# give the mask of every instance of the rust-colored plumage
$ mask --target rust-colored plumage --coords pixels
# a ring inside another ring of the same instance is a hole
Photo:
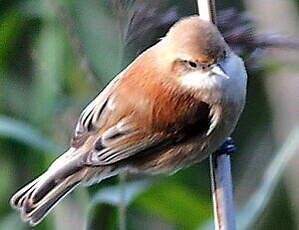
[[[23,219],[33,225],[39,223],[54,206],[62,198],[80,184],[92,184],[125,170],[137,172],[157,173],[164,172],[173,172],[203,159],[218,148],[234,128],[244,105],[246,82],[246,74],[243,63],[238,57],[231,52],[216,27],[208,22],[203,21],[196,16],[183,19],[175,24],[161,41],[141,54],[137,59],[115,78],[83,111],[77,124],[74,136],[71,142],[71,148],[57,159],[45,173],[15,194],[11,200],[11,205],[20,210]]]

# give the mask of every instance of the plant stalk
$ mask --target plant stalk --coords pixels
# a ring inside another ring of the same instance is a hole
[[[219,155],[214,153],[210,157],[210,166],[211,182],[213,201],[214,218],[215,230],[235,230],[236,228],[235,216],[233,200],[232,187],[232,182],[231,169],[230,156],[227,154],[223,154]]]
[[[224,152],[225,153],[219,154],[214,153],[210,157],[210,165],[211,183],[213,200],[214,220],[216,230],[235,230],[236,228],[234,207],[233,203],[232,182],[230,156],[229,154]],[[215,24],[217,23],[216,18],[215,0],[197,0],[198,9],[200,17],[205,20],[209,21]]]
[[[205,20],[209,21],[215,24],[217,24],[216,15],[216,13],[215,0],[197,0],[198,11],[201,18]]]

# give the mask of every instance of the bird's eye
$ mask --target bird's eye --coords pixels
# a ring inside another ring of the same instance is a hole
[[[189,66],[193,68],[197,68],[198,67],[197,63],[190,61],[187,62]]]

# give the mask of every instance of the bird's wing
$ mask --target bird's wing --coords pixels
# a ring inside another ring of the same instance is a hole
[[[171,143],[178,142],[199,135],[207,134],[213,122],[213,114],[210,105],[193,98],[192,95],[179,95],[171,88],[167,88],[167,85],[158,85],[154,79],[157,74],[154,69],[150,72],[147,68],[137,69],[133,66],[122,75],[118,77],[109,84],[86,108],[82,113],[79,119],[72,142],[72,147],[77,148],[83,147],[87,152],[83,157],[83,163],[91,165],[105,165],[114,163],[135,155],[146,152],[157,151],[161,148],[165,149]],[[151,81],[147,81],[147,88],[136,75],[150,75]],[[150,95],[153,93],[147,90],[152,89],[157,91],[155,96]],[[142,71],[148,71],[143,74]]]
[[[86,107],[82,112],[78,120],[73,138],[71,140],[71,146],[77,148],[83,145],[88,138],[89,137],[97,132],[101,128],[105,125],[105,121],[108,118],[111,108],[109,108],[110,105],[108,104],[111,94],[112,96],[113,91],[119,80],[120,76],[118,76],[112,80],[106,88]]]
[[[83,164],[92,165],[106,165],[115,163],[128,158],[134,155],[145,153],[157,152],[162,149],[164,149],[168,146],[197,135],[202,135],[208,132],[211,125],[212,118],[210,114],[211,110],[209,105],[205,103],[199,103],[198,108],[188,123],[188,121],[181,122],[181,121],[164,124],[165,128],[168,132],[161,132],[161,130],[147,129],[145,124],[141,119],[140,114],[151,121],[158,122],[159,118],[155,119],[151,118],[152,114],[150,106],[145,105],[141,106],[147,109],[138,115],[130,110],[123,112],[132,105],[128,101],[134,101],[131,97],[136,98],[136,93],[134,96],[134,90],[125,98],[119,89],[110,94],[104,91],[104,95],[99,95],[82,113],[78,122],[75,135],[73,139],[73,147],[78,148],[83,145],[85,149],[88,149],[83,157]],[[92,135],[91,141],[85,141]],[[138,106],[133,108],[138,111]],[[139,100],[142,101],[140,94]]]
[[[197,122],[193,123],[188,126],[182,127],[177,131],[166,133],[168,134],[157,132],[148,132],[140,123],[136,122],[136,118],[133,114],[129,116],[125,117],[109,128],[104,130],[101,134],[95,134],[96,138],[91,143],[87,143],[88,147],[88,150],[83,158],[83,164],[95,166],[112,164],[126,159],[135,155],[147,154],[159,151],[166,148],[171,145],[175,144],[199,134],[193,132],[200,132],[199,136],[208,131],[209,127],[206,123],[210,120],[209,115],[209,111],[202,111],[202,117],[199,118]],[[101,111],[105,111],[105,107],[109,102],[109,98],[107,101]],[[92,118],[84,118],[87,120],[92,120]],[[102,115],[109,117],[106,113]],[[203,109],[208,109],[208,107],[203,107]],[[90,114],[94,114],[91,111]]]
[[[84,157],[84,163],[90,165],[106,165],[115,163],[128,158],[134,155],[144,153],[149,153],[153,151],[157,151],[163,148],[178,139],[173,136],[168,136],[160,135],[156,133],[150,134],[145,133],[143,130],[131,124],[135,122],[133,117],[130,118],[125,118],[107,130],[95,140],[93,145],[88,153]]]

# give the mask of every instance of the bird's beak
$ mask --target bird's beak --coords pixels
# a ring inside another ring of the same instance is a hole
[[[217,75],[219,75],[225,77],[227,79],[231,78],[225,73],[225,70],[224,72],[223,68],[220,63],[216,63],[218,64],[215,64],[211,70],[211,72]]]

